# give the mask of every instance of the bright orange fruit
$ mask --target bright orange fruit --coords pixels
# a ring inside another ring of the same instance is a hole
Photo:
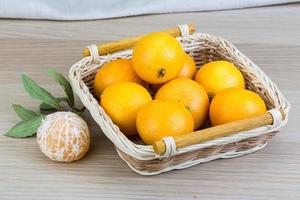
[[[262,98],[257,94],[251,91],[243,89],[237,88],[230,88],[225,90],[224,90],[214,96],[211,103],[209,111],[209,115],[212,125],[217,125],[253,117],[266,113],[266,106]]]
[[[196,65],[193,58],[189,55],[186,52],[184,55],[184,62],[183,66],[181,70],[177,76],[178,77],[182,77],[183,79],[183,77],[187,78],[194,79],[194,77],[196,73],[197,70]]]
[[[192,57],[185,53],[184,58],[184,62],[183,66],[181,70],[177,76],[177,78],[187,78],[194,79],[194,77],[196,73],[197,69],[196,70],[196,65]],[[157,92],[158,90],[163,84],[153,84],[149,86],[153,92]]]
[[[142,107],[138,114],[136,123],[138,132],[140,136],[144,143],[149,145],[154,143],[154,142],[163,138],[167,136],[176,136],[184,134],[193,131],[194,127],[194,121],[192,116],[190,112],[181,104],[175,101],[167,100],[154,100]]]
[[[161,87],[157,92],[154,99],[169,99],[174,100],[181,103],[190,111],[193,116],[194,120],[194,128],[197,129],[202,125],[206,118],[208,113],[209,103],[209,99],[207,94],[203,87],[197,82],[187,78],[177,78],[168,82]]]
[[[137,134],[136,125],[136,118],[138,113],[142,106],[143,106],[152,100],[151,96],[145,88],[138,84],[130,82],[119,82],[121,83],[116,83],[109,86],[105,89],[101,95],[100,103],[106,112],[111,118],[113,122],[117,125],[124,134],[128,136],[135,135]]]
[[[166,33],[162,32],[155,32],[147,35],[140,39],[136,44],[133,49],[133,53],[132,57],[133,67],[140,78],[141,77],[144,81],[152,84],[156,84],[163,83],[177,76],[182,68],[184,61],[184,52],[179,42],[173,37]]]
[[[105,64],[100,68],[96,74],[93,86],[94,86],[94,91],[98,98],[100,95],[106,87],[114,83],[125,82],[133,82],[137,83],[141,85],[145,85],[144,81],[141,80],[133,69],[131,60],[127,59],[118,59],[109,62]]]
[[[245,82],[242,74],[232,63],[225,61],[214,61],[204,65],[197,71],[196,75],[195,80],[202,85],[207,92],[209,96],[213,96],[219,92],[225,89],[233,87],[241,88],[245,88]]]

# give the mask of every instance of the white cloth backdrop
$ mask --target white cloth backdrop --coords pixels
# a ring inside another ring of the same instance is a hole
[[[243,8],[288,3],[300,1],[298,0],[0,0],[0,18],[17,18],[40,19],[69,20],[78,20],[101,19],[145,14],[179,12],[202,11],[220,10]]]

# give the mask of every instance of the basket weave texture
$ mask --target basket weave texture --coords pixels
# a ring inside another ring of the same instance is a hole
[[[221,158],[230,158],[239,156],[254,152],[265,147],[268,141],[276,134],[279,129],[287,123],[290,106],[289,102],[285,99],[278,88],[263,71],[229,42],[221,38],[205,33],[196,33],[189,36],[188,27],[184,25],[179,27],[183,36],[177,38],[187,53],[193,57],[196,63],[197,67],[214,60],[226,60],[233,63],[242,72],[246,82],[246,87],[260,95],[264,100],[270,113],[272,114],[274,120],[274,124],[238,133],[231,136],[220,138],[214,140],[177,149],[172,138],[166,138],[166,153],[162,156],[155,153],[152,146],[145,145],[138,141],[132,141],[127,138],[112,121],[99,104],[99,100],[94,95],[92,87],[95,75],[98,69],[105,63],[118,58],[131,58],[132,50],[127,50],[103,56],[99,56],[97,47],[93,45],[89,47],[91,56],[84,58],[72,66],[69,73],[69,77],[74,90],[100,127],[105,135],[113,142],[119,155],[128,165],[132,169],[136,172],[143,175],[153,175],[172,170],[186,168],[201,163]],[[286,116],[283,121],[279,109],[283,110]]]

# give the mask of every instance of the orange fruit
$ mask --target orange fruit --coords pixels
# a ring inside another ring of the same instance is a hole
[[[203,87],[197,82],[187,78],[177,78],[168,82],[161,87],[157,92],[154,99],[169,99],[177,101],[181,103],[190,111],[193,116],[194,120],[194,128],[197,129],[202,125],[206,118],[208,113],[209,103],[209,99],[207,94]]]
[[[188,78],[193,79],[195,75],[197,70],[196,65],[192,57],[186,53],[184,55],[184,62],[183,66],[181,70],[177,76],[178,77],[184,77]]]
[[[167,136],[176,136],[184,134],[193,131],[194,127],[194,123],[193,118],[190,112],[181,104],[175,101],[167,100],[169,101],[161,100],[154,100],[142,107],[138,114],[136,124],[138,132],[140,136],[144,143],[149,145],[154,143],[154,142],[163,138]]]
[[[123,82],[134,82],[139,84],[144,85],[144,83],[138,76],[133,69],[131,60],[125,59],[118,59],[109,62],[105,64],[100,68],[96,74],[93,86],[95,94],[96,94],[98,98],[100,95],[106,87],[114,83]]]
[[[233,87],[241,88],[245,88],[245,82],[242,74],[232,63],[225,61],[214,61],[204,65],[197,71],[196,75],[195,80],[202,85],[207,92],[209,96],[213,96],[217,93],[225,89]]]
[[[266,106],[264,102],[261,97],[257,94],[251,91],[243,89],[237,88],[229,88],[215,95],[212,101],[210,106],[209,115],[212,125],[217,125],[253,117],[266,113]]]
[[[194,77],[196,73],[197,70],[196,65],[192,57],[185,53],[184,56],[184,62],[183,66],[181,70],[177,76],[178,77],[184,77],[192,79],[194,79]],[[150,85],[150,89],[151,88],[153,92],[157,92],[158,90],[163,84],[154,84]]]
[[[84,120],[76,114],[72,112],[63,112],[59,111],[48,115],[45,118],[42,122],[37,131],[37,141],[42,152],[48,157],[52,160],[62,162],[72,162],[81,159],[86,153],[89,149],[90,145],[90,134],[88,126]]]
[[[137,134],[136,125],[136,118],[138,113],[142,106],[146,104],[152,100],[151,96],[145,88],[138,84],[130,82],[119,82],[121,83],[116,83],[109,86],[105,89],[101,95],[100,104],[111,118],[113,122],[117,125],[124,134],[128,136],[135,135]]]
[[[183,65],[184,61],[184,52],[179,42],[173,37],[166,33],[160,32],[155,32],[147,35],[141,38],[136,44],[133,49],[133,53],[132,58],[133,67],[140,78],[141,77],[144,81],[152,84],[156,84],[163,83],[177,76],[181,69]]]

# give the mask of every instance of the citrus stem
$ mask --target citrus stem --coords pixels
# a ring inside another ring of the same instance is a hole
[[[159,78],[164,77],[166,72],[165,69],[161,68],[158,73],[158,76]]]

